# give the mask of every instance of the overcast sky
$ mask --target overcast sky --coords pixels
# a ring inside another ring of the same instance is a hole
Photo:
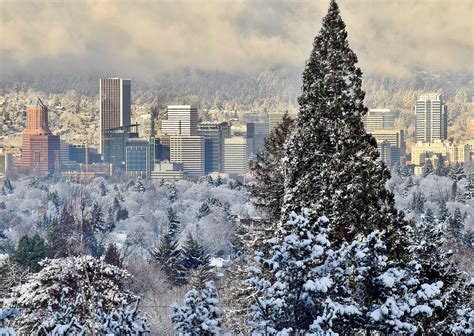
[[[111,1],[89,0],[0,0],[0,74],[7,75],[19,70],[37,71],[101,73],[113,71],[135,77],[183,66],[239,72],[284,65],[302,67],[309,54],[313,38],[319,30],[322,17],[327,9],[329,0],[296,1],[276,1],[272,0],[250,1],[208,0],[167,1],[159,0],[123,0]],[[420,67],[429,71],[474,71],[474,0],[339,0],[342,16],[347,25],[351,45],[358,55],[363,72],[403,77],[412,67]]]

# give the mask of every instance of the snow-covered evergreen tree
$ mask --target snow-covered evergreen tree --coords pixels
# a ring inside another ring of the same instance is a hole
[[[274,223],[275,219],[279,219],[281,208],[283,202],[284,186],[284,168],[282,160],[285,154],[284,145],[294,129],[294,122],[286,113],[283,117],[282,122],[272,130],[268,137],[265,139],[263,149],[258,152],[255,159],[250,162],[250,170],[256,180],[255,184],[250,184],[248,187],[253,203],[266,214],[270,222]]]
[[[176,210],[171,207],[171,208],[168,209],[168,218],[169,222],[168,229],[168,233],[172,238],[176,240],[178,235],[181,233],[181,225],[177,215]]]
[[[257,290],[257,298],[253,308],[252,321],[255,332],[269,335],[313,333],[317,335],[337,333],[342,335],[351,334],[369,334],[374,333],[389,334],[406,332],[410,334],[420,331],[423,319],[431,317],[435,308],[442,307],[441,295],[442,281],[425,282],[420,277],[420,265],[415,261],[406,262],[400,259],[392,259],[384,239],[384,233],[376,230],[361,239],[343,243],[337,250],[333,250],[327,228],[331,228],[326,217],[319,218],[317,223],[310,223],[305,214],[301,216],[292,213],[287,225],[292,228],[285,237],[269,239],[270,250],[269,259],[259,252],[256,257],[259,266],[252,269],[254,276],[248,280]],[[319,227],[319,233],[314,233],[314,227]]]
[[[193,289],[186,293],[183,306],[173,305],[172,307],[173,313],[171,317],[174,329],[179,336],[199,336],[218,335],[220,331],[220,322],[218,310],[218,300],[213,281],[206,282],[204,289],[199,290]]]
[[[454,239],[455,242],[460,243],[461,243],[463,239],[464,229],[464,217],[459,208],[456,208],[449,218],[447,222],[447,232],[450,237],[450,238]]]
[[[123,335],[138,336],[147,335],[150,331],[150,327],[146,314],[140,316],[140,311],[138,310],[139,300],[134,303],[129,304],[124,301],[119,307],[107,312],[102,308],[102,304],[99,304],[95,313],[98,321],[94,330],[100,335]]]
[[[420,327],[424,334],[449,333],[449,329],[455,318],[457,310],[461,309],[469,304],[470,297],[474,288],[467,280],[467,276],[463,273],[451,259],[452,251],[447,252],[443,249],[444,237],[444,222],[438,223],[433,214],[432,209],[427,209],[420,221],[416,222],[410,240],[410,251],[414,259],[418,261],[420,267],[419,272],[419,277],[420,281],[427,282],[442,281],[443,285],[440,299],[441,305],[432,310],[432,315],[426,318],[421,321]]]
[[[186,283],[187,279],[186,274],[186,270],[183,265],[182,258],[182,254],[177,241],[175,239],[170,233],[166,233],[161,236],[160,241],[158,246],[150,251],[151,258],[151,262],[164,272],[170,282],[178,285]]]
[[[434,169],[434,167],[432,161],[430,159],[426,159],[425,163],[422,169],[422,173],[423,177],[427,177],[429,175],[433,173]]]
[[[27,333],[39,329],[41,323],[51,316],[48,308],[54,312],[60,311],[59,304],[63,296],[63,307],[72,305],[76,302],[77,296],[81,297],[74,315],[76,322],[80,325],[89,328],[94,325],[94,310],[98,302],[102,301],[102,307],[107,311],[120,307],[123,302],[133,302],[138,299],[125,289],[125,282],[129,275],[126,271],[88,256],[82,257],[72,257],[61,259],[47,259],[41,262],[43,267],[40,272],[30,275],[25,283],[12,288],[10,295],[4,302],[5,306],[20,308],[21,313],[14,321],[13,326],[21,333]]]
[[[205,251],[203,247],[198,241],[194,239],[191,233],[188,233],[186,239],[183,243],[181,250],[182,250],[182,259],[183,265],[187,270],[197,269],[198,267],[202,267],[209,268],[210,258],[209,254],[205,253]]]
[[[282,214],[282,224],[286,221],[288,214],[295,209],[308,208],[314,213],[310,215],[315,219],[324,215],[329,218],[335,229],[332,233],[337,236],[340,242],[345,239],[350,240],[359,233],[366,234],[375,229],[390,231],[389,239],[398,247],[403,235],[399,229],[405,225],[400,214],[395,208],[392,194],[385,189],[385,184],[390,175],[389,170],[380,160],[375,139],[365,132],[361,118],[368,111],[363,103],[364,95],[362,88],[362,71],[356,66],[357,57],[349,47],[345,25],[340,15],[339,8],[335,0],[331,0],[328,12],[323,20],[321,30],[314,40],[312,51],[303,74],[302,94],[299,98],[300,112],[295,124],[295,132],[287,143],[284,161],[285,169],[285,191]]]

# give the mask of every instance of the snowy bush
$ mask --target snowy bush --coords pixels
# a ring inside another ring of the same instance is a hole
[[[186,293],[183,306],[179,306],[175,304],[171,307],[173,311],[171,318],[174,328],[178,335],[187,336],[193,336],[218,335],[220,330],[220,322],[217,308],[218,302],[214,285],[212,281],[205,282],[204,288],[200,290],[192,289]]]

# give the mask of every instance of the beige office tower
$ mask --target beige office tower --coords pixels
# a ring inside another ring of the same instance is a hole
[[[275,112],[277,113],[268,113],[269,121],[269,132],[270,132],[277,126],[282,122],[283,117],[285,113],[279,112]],[[296,119],[297,115],[296,113],[289,113],[288,116],[293,119]]]
[[[429,94],[425,95],[421,95],[417,101],[415,106],[416,120],[416,142],[432,142],[435,140],[443,140],[447,139],[447,107],[444,103],[442,95],[436,94]]]
[[[104,79],[100,79],[100,153],[104,155],[104,150],[103,135],[106,130],[114,129],[119,127],[128,126],[131,124],[131,79],[111,78],[106,78]]]
[[[395,114],[389,109],[370,109],[366,115],[362,118],[365,128],[368,133],[378,130],[393,130],[394,128]]]
[[[168,135],[174,135],[193,136],[197,134],[198,115],[197,108],[193,107],[190,105],[169,105],[167,108],[167,119],[161,121],[161,133]]]
[[[234,137],[225,139],[224,148],[224,169],[225,173],[230,174],[238,174],[236,175],[246,174],[248,170],[249,158],[249,145],[247,141],[248,139],[244,137]]]
[[[383,160],[388,166],[393,165],[396,163],[405,163],[406,147],[405,139],[403,130],[375,130],[369,133],[376,139],[378,144],[381,157],[383,157],[382,148],[380,147],[383,142],[387,141],[390,145],[391,154],[390,156],[390,160]],[[386,146],[385,145],[384,150]]]
[[[200,177],[205,175],[205,143],[204,138],[200,136],[178,135],[170,135],[170,162],[182,164],[183,172],[187,174],[190,177]]]

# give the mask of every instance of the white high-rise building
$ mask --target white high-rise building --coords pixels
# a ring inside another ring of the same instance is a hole
[[[162,120],[161,125],[161,130],[163,134],[170,135],[174,135],[193,136],[197,134],[198,115],[197,108],[193,107],[190,105],[169,105],[167,108],[167,120]]]
[[[131,125],[131,79],[111,78],[106,78],[104,79],[100,79],[100,152],[102,155],[104,150],[103,137],[104,131],[120,127]]]
[[[364,125],[368,133],[378,130],[393,130],[394,126],[395,114],[389,109],[370,109],[367,114],[363,118]]]
[[[248,139],[244,137],[234,137],[225,139],[224,150],[224,169],[225,173],[230,174],[246,174],[248,170],[249,152]]]
[[[205,143],[204,138],[200,136],[178,135],[172,135],[170,138],[170,161],[174,163],[178,163],[182,164],[183,172],[187,174],[190,177],[200,177],[205,175]]]
[[[419,100],[417,100],[415,108],[416,118],[416,142],[433,142],[433,140],[443,140],[447,139],[447,107],[444,103],[441,95],[437,94],[429,94],[425,95],[421,95]]]

